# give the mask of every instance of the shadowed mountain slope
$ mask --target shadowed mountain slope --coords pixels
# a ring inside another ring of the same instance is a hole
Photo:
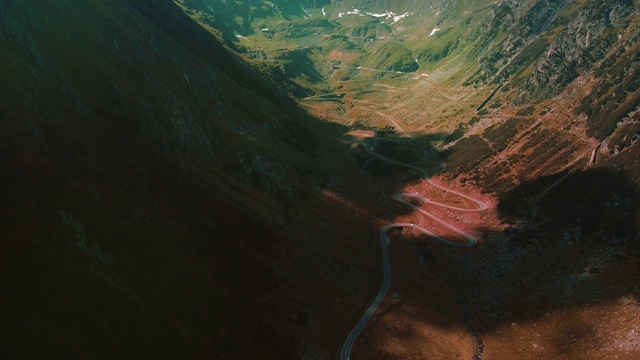
[[[298,197],[313,197],[320,178],[335,172],[348,176],[349,170],[330,170],[325,155],[316,156],[320,138],[339,137],[343,131],[335,126],[310,130],[313,120],[187,16],[170,1],[153,2],[128,0],[86,2],[33,0],[0,4],[0,144],[2,257],[2,357],[114,358],[118,357],[191,358],[282,358],[282,354],[292,357],[304,348],[299,329],[311,320],[305,299],[313,296],[297,294],[301,284],[291,273],[281,249],[293,247],[285,235],[295,222]],[[293,256],[316,258],[295,248],[286,251]],[[322,146],[342,151],[336,140]]]
[[[469,358],[508,359],[526,357],[557,359],[636,356],[640,352],[638,268],[640,257],[640,119],[638,91],[639,16],[638,1],[419,1],[99,0],[93,2],[29,0],[0,4],[0,258],[1,358],[219,358],[328,359],[339,355],[344,340],[374,297],[382,276],[379,229],[394,222],[416,224],[457,241],[460,234],[393,198],[397,192],[422,195],[411,202],[478,239],[478,246],[465,249],[447,247],[409,226],[389,231],[392,283],[387,295],[354,344],[352,358]],[[450,192],[431,185],[415,168],[429,169],[435,183],[488,203],[487,211],[470,213],[454,209],[470,205]]]

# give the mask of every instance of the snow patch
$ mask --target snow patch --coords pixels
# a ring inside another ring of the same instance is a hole
[[[434,28],[431,32],[429,36],[432,36],[433,35],[441,29],[439,28]]]
[[[325,9],[323,6],[322,11],[323,16],[325,16],[326,18],[326,14]]]
[[[393,17],[393,23],[395,23],[399,21],[404,19],[410,15],[414,14],[412,13],[407,12],[401,15],[397,15]]]
[[[392,11],[388,11],[388,10],[383,13],[379,13],[363,12],[362,10],[355,8],[345,13],[338,13],[338,17],[342,18],[345,15],[351,15],[366,16],[364,15],[372,16],[378,18],[383,18],[386,20],[391,20],[391,23],[394,24],[402,20],[415,13],[411,12],[407,12],[403,14],[397,14]]]

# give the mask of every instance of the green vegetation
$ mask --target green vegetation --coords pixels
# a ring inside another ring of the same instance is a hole
[[[374,41],[383,38],[389,38],[392,34],[392,28],[387,24],[380,23],[380,21],[375,18],[367,16],[360,17],[359,15],[354,17],[346,17],[339,20],[340,28],[339,33],[348,37],[366,39],[370,41]]]
[[[429,63],[436,63],[451,55],[458,47],[461,37],[461,30],[457,30],[452,28],[441,30],[430,37],[426,43],[428,47],[418,53],[418,60]]]
[[[389,71],[414,72],[420,67],[413,58],[410,50],[400,43],[396,41],[390,41],[375,45],[369,49],[369,53],[361,57],[357,62],[357,64],[363,67]]]

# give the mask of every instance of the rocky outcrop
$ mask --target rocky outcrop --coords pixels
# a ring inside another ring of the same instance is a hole
[[[574,17],[553,40],[537,60],[535,65],[535,69],[530,78],[522,84],[525,91],[530,92],[530,96],[525,96],[524,101],[535,101],[557,95],[569,83],[581,75],[585,75],[597,69],[601,61],[615,48],[619,46],[619,35],[632,22],[634,10],[633,5],[622,2],[591,2]]]

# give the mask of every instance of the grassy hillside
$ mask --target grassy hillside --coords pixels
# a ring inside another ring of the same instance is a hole
[[[408,72],[412,72],[417,70],[419,66],[412,56],[411,51],[398,42],[394,41],[380,43],[368,49],[368,54],[362,57],[356,62],[359,66],[381,70],[389,71]]]

